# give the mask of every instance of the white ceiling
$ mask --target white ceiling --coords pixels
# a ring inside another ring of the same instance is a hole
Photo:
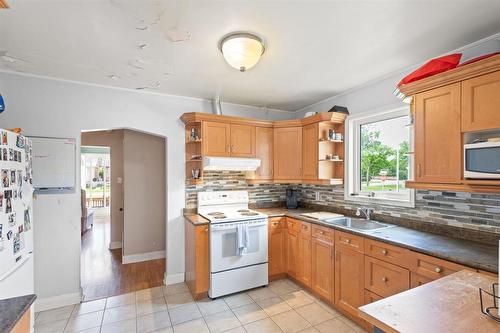
[[[220,95],[222,101],[275,108],[292,111],[395,71],[491,35],[500,31],[500,0],[413,1],[405,0],[326,1],[304,0],[300,1],[256,0],[135,0],[8,0],[12,9],[0,10],[0,69],[19,71],[65,79],[134,89],[142,87],[168,94],[208,98]],[[260,64],[245,73],[240,73],[226,64],[217,47],[220,38],[231,31],[251,31],[263,37],[268,45]],[[172,42],[166,34],[173,29],[190,32],[190,41]]]

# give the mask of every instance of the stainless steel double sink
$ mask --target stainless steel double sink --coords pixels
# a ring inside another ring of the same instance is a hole
[[[375,231],[392,227],[392,225],[388,225],[383,223],[371,220],[362,219],[358,218],[342,217],[337,217],[339,218],[322,219],[321,222],[327,224],[331,225],[359,231]]]

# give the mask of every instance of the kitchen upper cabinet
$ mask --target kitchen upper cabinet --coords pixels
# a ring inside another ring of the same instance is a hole
[[[300,229],[298,244],[298,259],[296,269],[297,274],[296,278],[306,286],[311,287],[311,272],[312,258],[311,254],[312,248],[311,228],[311,224],[306,222],[301,222]]]
[[[462,141],[460,127],[460,83],[456,83],[417,94],[415,98],[415,153],[416,165],[415,178],[416,182],[443,183],[461,183],[462,155]]]
[[[285,127],[281,128],[274,128],[274,178],[278,180],[296,180],[300,181],[302,178],[302,127]]]
[[[318,144],[319,140],[318,133],[319,127],[318,123],[314,123],[303,127],[302,132],[303,141],[302,148],[302,152],[303,160],[302,164],[303,172],[302,177],[303,179],[314,180],[318,179]]]
[[[269,235],[269,252],[268,256],[269,266],[269,276],[273,276],[285,273],[286,271],[286,231],[287,233],[285,222],[286,224],[286,218],[280,218],[270,218],[269,221],[268,233]]]
[[[333,303],[334,301],[334,273],[335,269],[334,250],[334,238],[333,236],[334,230],[317,226],[313,226],[312,251],[312,269],[311,286],[312,290]]]
[[[239,157],[252,158],[256,156],[256,144],[255,140],[256,134],[256,126],[247,125],[231,124],[230,129],[230,138],[231,144],[230,149],[232,157]]]
[[[273,146],[274,138],[274,129],[270,127],[256,127],[255,139],[256,143],[256,158],[261,159],[261,166],[255,171],[253,179],[257,179],[269,180],[273,179],[273,174],[274,144]]]
[[[202,125],[203,155],[208,156],[229,157],[231,153],[230,154],[231,143],[230,130],[231,126],[229,123],[217,122],[211,122],[205,121]]]
[[[495,129],[500,129],[500,70],[493,73],[476,77],[468,80],[462,81],[462,108],[461,127],[463,132],[488,130]]]
[[[338,307],[354,316],[357,316],[357,308],[364,304],[364,254],[349,245],[338,244],[336,236],[335,253],[335,303]]]

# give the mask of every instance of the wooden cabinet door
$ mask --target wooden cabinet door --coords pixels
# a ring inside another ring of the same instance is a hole
[[[460,183],[462,166],[462,145],[460,125],[460,82],[418,94],[415,98],[415,155],[416,161],[415,180],[419,182],[442,183]]]
[[[231,154],[232,157],[239,157],[254,158],[256,153],[255,144],[255,133],[256,129],[255,126],[245,125],[231,124],[230,128]]]
[[[302,164],[303,172],[302,178],[312,180],[318,179],[318,152],[319,144],[318,123],[314,123],[303,127],[302,132],[303,141],[302,146],[302,154],[303,160]]]
[[[299,252],[299,232],[292,229],[288,229],[286,246],[287,244],[287,272],[291,277],[298,278],[297,271],[298,260]]]
[[[311,242],[312,240],[310,234],[299,233],[299,243],[298,252],[299,254],[297,264],[297,279],[305,285],[311,287],[311,269],[312,259],[311,250],[312,246]]]
[[[226,123],[212,122],[203,122],[202,129],[203,153],[206,156],[213,156],[226,157],[230,156],[230,124]]]
[[[479,131],[500,128],[500,71],[473,78],[462,82],[461,90],[462,94],[461,125],[463,132],[474,131]]]
[[[285,245],[285,234],[286,230],[283,225],[286,218],[270,218],[269,221],[269,226],[268,230],[269,236],[269,264],[269,276],[281,274],[286,271],[285,266],[285,257],[284,255],[286,250]]]
[[[274,128],[274,178],[280,180],[302,180],[302,127],[290,127],[288,128]]]
[[[186,222],[185,227],[185,277],[186,283],[190,291],[194,298],[205,297],[209,287],[209,237],[208,233],[209,229],[209,225],[200,225],[196,226],[189,222]]]
[[[364,303],[364,254],[348,248],[335,246],[335,304],[343,310],[348,312],[356,317],[358,312],[357,308]]]
[[[312,269],[311,284],[312,290],[331,302],[334,302],[334,271],[335,267],[334,254],[334,247],[333,242],[320,238],[313,238],[312,243]]]
[[[273,167],[274,151],[273,147],[274,137],[274,128],[256,127],[256,158],[259,158],[261,161],[261,165],[255,172],[254,179],[273,179]]]

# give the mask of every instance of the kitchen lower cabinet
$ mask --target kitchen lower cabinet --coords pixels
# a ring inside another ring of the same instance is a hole
[[[335,286],[334,282],[335,272],[335,262],[333,230],[321,227],[313,226],[312,251],[311,250],[312,262],[311,287],[313,291],[332,303],[334,302],[334,292]]]
[[[365,288],[374,293],[383,297],[388,297],[401,292],[408,290],[410,286],[410,272],[406,269],[381,260],[365,256]]]
[[[298,244],[298,250],[297,273],[296,279],[301,282],[306,286],[311,287],[311,269],[312,259],[311,252],[312,248],[311,243],[312,239],[311,236],[311,224],[306,222],[301,222],[300,229]]]
[[[335,305],[341,309],[349,313],[356,317],[358,312],[357,308],[364,304],[364,274],[365,276],[364,269],[364,254],[347,246],[339,245],[336,241],[335,248],[335,288],[334,292],[335,296]]]
[[[410,288],[414,288],[420,286],[429,282],[433,281],[433,279],[423,276],[417,274],[413,272],[411,272],[410,279]]]
[[[286,241],[287,257],[287,264],[286,266],[288,275],[298,280],[299,248],[299,234],[298,227],[294,226],[301,223],[296,220],[287,218],[287,237]]]
[[[196,299],[206,297],[209,287],[209,225],[195,225],[189,222],[185,222],[185,281],[192,295]]]
[[[381,296],[374,293],[370,291],[365,289],[365,304],[367,304],[375,302],[383,299],[384,297]]]
[[[286,273],[286,241],[287,231],[285,223],[286,223],[286,218],[278,218],[269,218],[268,236],[269,234],[268,240],[269,252],[268,256],[269,264],[268,262],[269,270],[269,276],[274,276]]]

